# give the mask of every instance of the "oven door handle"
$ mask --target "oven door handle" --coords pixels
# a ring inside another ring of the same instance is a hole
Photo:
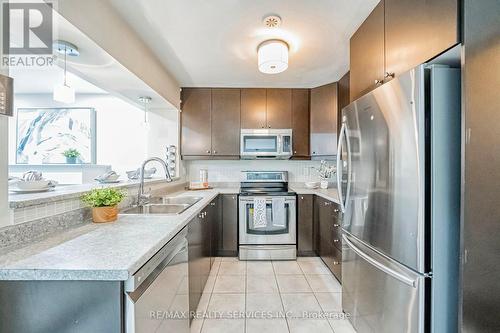
[[[249,203],[253,203],[254,201],[253,197],[247,197],[245,198],[240,198],[240,202]],[[292,202],[296,202],[296,198],[294,197],[287,198],[289,197],[285,198],[285,202],[287,203]],[[271,203],[272,201],[272,199],[270,199],[266,198],[266,203]]]

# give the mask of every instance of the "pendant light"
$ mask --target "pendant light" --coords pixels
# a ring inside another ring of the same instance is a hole
[[[73,44],[62,40],[57,40],[54,44],[54,49],[60,54],[64,54],[64,84],[54,87],[53,96],[54,101],[70,104],[75,103],[75,89],[67,84],[67,56],[71,56],[75,57],[80,55],[77,47]]]
[[[152,99],[151,97],[147,96],[140,96],[138,99],[140,103],[142,103],[144,106],[144,117],[143,126],[147,127],[149,126],[148,115],[148,105],[151,103]]]

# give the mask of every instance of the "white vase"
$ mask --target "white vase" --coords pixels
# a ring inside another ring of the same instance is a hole
[[[327,189],[329,184],[329,181],[327,180],[321,180],[320,183],[320,188],[323,189]]]

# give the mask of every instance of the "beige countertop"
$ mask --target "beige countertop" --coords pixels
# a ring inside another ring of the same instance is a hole
[[[310,194],[317,195],[326,199],[334,202],[338,204],[340,204],[338,193],[337,189],[335,188],[321,189],[320,188],[316,189],[309,189],[304,186],[306,185],[300,184],[290,184],[289,187],[290,190],[295,192],[298,194]]]

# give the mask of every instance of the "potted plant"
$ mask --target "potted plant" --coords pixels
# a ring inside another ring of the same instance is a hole
[[[87,193],[82,196],[82,201],[84,202],[93,208],[92,212],[93,220],[96,223],[111,222],[117,220],[118,210],[117,205],[123,200],[126,195],[125,192],[119,189],[109,188],[102,188],[100,189],[94,189]]]
[[[320,166],[320,167],[316,169],[319,175],[321,180],[320,183],[320,188],[325,189],[329,188],[328,187],[329,183],[328,179],[335,174],[335,167],[333,166],[328,165],[325,161],[321,161]]]
[[[64,151],[63,154],[66,158],[66,163],[69,164],[75,164],[77,159],[81,154],[80,153],[77,149],[71,148]]]

